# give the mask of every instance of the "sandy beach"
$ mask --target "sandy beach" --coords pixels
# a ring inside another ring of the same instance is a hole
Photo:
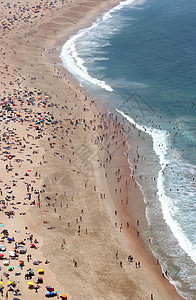
[[[182,299],[167,279],[167,273],[163,274],[156,260],[145,246],[140,236],[140,231],[148,225],[145,219],[145,208],[140,190],[131,176],[127,156],[126,136],[123,127],[109,115],[103,106],[94,99],[90,99],[88,95],[63,67],[59,56],[63,43],[80,28],[87,26],[104,10],[118,3],[117,1],[53,1],[22,1],[14,1],[10,4],[4,1],[0,3],[1,13],[1,29],[0,65],[1,75],[0,94],[1,98],[0,117],[0,147],[1,168],[0,185],[1,219],[0,264],[1,268],[0,299],[45,299],[46,286],[50,286],[47,291],[54,290],[54,298],[66,299],[61,295],[66,294],[68,299],[121,299]],[[133,214],[128,213],[127,206],[133,207]]]

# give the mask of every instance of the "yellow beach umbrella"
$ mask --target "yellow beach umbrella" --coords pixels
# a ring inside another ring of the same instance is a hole
[[[28,285],[33,285],[35,283],[32,282],[28,282]]]
[[[44,270],[43,269],[39,269],[38,272],[38,273],[43,274],[44,274]]]
[[[7,281],[7,286],[10,286],[12,283],[12,281]]]
[[[4,282],[0,281],[0,285],[3,285],[3,283]]]

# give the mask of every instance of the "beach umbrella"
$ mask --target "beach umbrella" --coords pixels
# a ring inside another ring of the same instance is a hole
[[[10,261],[9,259],[4,259],[3,265],[4,264],[5,266],[9,265]]]
[[[53,292],[46,291],[45,294],[46,297],[53,297],[57,294],[56,293],[52,291]]]
[[[60,297],[64,300],[67,300],[67,295],[66,294],[62,294]]]
[[[4,258],[4,254],[0,253],[0,259]]]
[[[38,259],[33,259],[33,264],[35,265],[39,265],[39,263]]]
[[[21,260],[20,259],[19,264],[21,267],[24,266],[24,262],[25,261]]]
[[[7,286],[9,287],[12,283],[12,281],[7,281]]]
[[[44,270],[43,269],[39,269],[38,272],[40,274],[44,274]]]
[[[28,282],[29,287],[30,286],[34,285],[34,283],[32,282]]]
[[[15,257],[15,252],[13,251],[9,251],[10,258],[11,257]]]
[[[20,252],[20,254],[26,254],[27,251],[28,250],[23,247],[21,247]]]
[[[12,266],[8,266],[8,271],[13,271],[14,268]]]
[[[43,278],[42,277],[38,277],[37,283],[43,283]]]
[[[50,286],[46,286],[47,291],[51,292],[54,291],[54,288]]]
[[[9,242],[12,242],[12,238],[7,238],[8,243]]]

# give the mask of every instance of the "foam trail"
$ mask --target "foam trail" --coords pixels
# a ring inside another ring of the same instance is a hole
[[[72,73],[76,75],[78,75],[83,79],[106,90],[112,92],[113,90],[112,88],[103,81],[99,80],[96,78],[90,76],[88,72],[86,67],[84,66],[83,61],[77,54],[77,53],[74,42],[79,38],[79,34],[78,34],[69,39],[62,49],[61,56],[60,56],[64,63],[67,69]]]
[[[163,216],[167,224],[170,228],[173,234],[177,240],[180,246],[189,256],[196,264],[196,245],[192,244],[186,236],[179,225],[177,221],[172,218],[172,210],[173,208],[171,200],[165,193],[164,186],[164,178],[163,173],[165,166],[168,162],[165,157],[167,153],[167,139],[169,135],[166,131],[162,130],[155,129],[140,125],[133,120],[133,119],[123,112],[117,109],[115,110],[124,117],[138,129],[148,134],[152,137],[153,143],[153,148],[155,152],[159,158],[161,169],[158,174],[157,185],[158,193],[158,197],[161,204]]]
[[[84,61],[79,57],[75,46],[77,40],[83,37],[87,31],[90,31],[96,27],[101,23],[104,22],[112,17],[111,13],[121,9],[121,8],[134,2],[136,1],[134,0],[128,0],[126,1],[120,2],[120,4],[113,8],[109,11],[103,15],[103,17],[99,19],[94,23],[93,23],[91,27],[80,30],[77,34],[71,37],[70,38],[64,45],[61,52],[60,57],[63,61],[64,65],[73,75],[78,76],[82,79],[102,88],[106,90],[107,91],[111,92],[113,91],[112,87],[105,82],[89,75],[87,68],[84,65]]]

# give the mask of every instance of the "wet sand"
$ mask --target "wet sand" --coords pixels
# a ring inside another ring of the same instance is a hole
[[[11,281],[19,281],[16,287],[22,292],[21,299],[44,299],[45,285],[52,285],[56,291],[67,294],[69,299],[180,299],[173,286],[169,284],[167,279],[162,277],[160,269],[155,260],[144,246],[142,240],[137,236],[138,226],[131,216],[127,212],[126,205],[132,206],[134,201],[140,201],[140,224],[145,226],[144,207],[140,190],[131,179],[128,162],[125,154],[127,150],[126,141],[122,128],[115,123],[112,118],[105,115],[105,109],[88,97],[78,84],[60,65],[60,60],[57,56],[64,41],[80,28],[89,24],[96,15],[100,14],[103,8],[112,5],[116,2],[75,1],[71,2],[55,2],[50,6],[48,2],[40,3],[40,7],[35,8],[32,1],[28,1],[28,9],[24,9],[21,17],[21,10],[26,7],[26,3],[22,1],[17,7],[1,5],[1,16],[13,17],[12,22],[5,20],[1,36],[1,84],[0,89],[3,106],[1,120],[1,163],[2,169],[0,186],[2,190],[3,205],[1,215],[2,230],[7,228],[10,237],[15,239],[9,243],[3,236],[1,243],[7,246],[4,256],[8,257],[11,250],[19,251],[18,245],[22,240],[28,252],[10,261],[15,270],[11,271],[1,263],[1,275],[4,286],[4,296],[6,300],[7,280],[3,273],[7,273]],[[31,266],[35,273],[33,280],[34,289],[28,289],[28,281],[23,278]],[[39,284],[38,294],[35,289],[39,268],[43,268],[45,272],[42,276],[45,284]],[[18,267],[20,260],[24,260],[25,265],[22,269]],[[33,258],[42,262],[38,265],[33,265]],[[128,262],[128,255],[133,255],[133,263]],[[33,244],[36,238],[35,249],[31,248],[31,234]],[[13,211],[14,215],[7,216],[6,211]],[[7,102],[12,109],[11,114],[7,108]],[[9,290],[9,299],[15,297]],[[28,261],[27,256],[31,254],[32,258]],[[45,264],[46,259],[51,263]],[[8,196],[14,196],[11,200]],[[140,267],[136,266],[140,261]]]

